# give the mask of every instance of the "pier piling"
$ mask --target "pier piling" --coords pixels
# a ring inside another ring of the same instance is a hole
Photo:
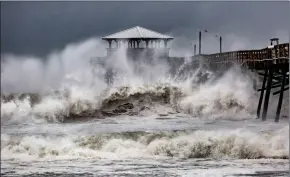
[[[268,66],[268,73],[269,73],[267,77],[267,83],[265,97],[264,106],[263,104],[262,120],[265,121],[267,116],[268,107],[270,96],[272,84],[273,70],[274,69],[270,66],[272,65]]]
[[[285,88],[285,86],[287,75],[287,70],[288,69],[284,68],[282,70],[281,90],[280,91],[278,103],[277,108],[275,120],[275,122],[278,122],[280,117],[280,114],[282,106],[283,98],[283,94],[285,90],[284,86]]]
[[[259,101],[257,111],[257,118],[261,118],[260,117],[261,108],[264,96],[264,92],[267,78],[268,72],[268,71],[266,68],[263,80],[262,87],[260,90],[261,90]]]

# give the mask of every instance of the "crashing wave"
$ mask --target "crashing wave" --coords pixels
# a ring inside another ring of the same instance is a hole
[[[8,119],[14,116],[32,116],[40,119],[44,119],[52,122],[57,121],[64,122],[76,120],[82,120],[92,118],[103,118],[108,116],[129,115],[139,115],[143,111],[150,111],[159,114],[164,112],[158,112],[157,106],[161,105],[170,108],[171,112],[181,112],[188,113],[194,116],[203,116],[216,115],[220,114],[220,117],[225,116],[224,112],[235,114],[241,112],[251,113],[250,104],[245,100],[235,93],[229,92],[225,93],[220,91],[218,87],[207,93],[203,93],[207,86],[201,87],[196,87],[188,91],[177,85],[173,85],[169,83],[157,84],[145,85],[137,87],[128,86],[118,87],[112,87],[105,90],[99,94],[95,93],[93,88],[87,89],[73,88],[55,91],[43,94],[34,94],[30,93],[24,94],[19,94],[1,95],[1,101],[2,105],[1,110],[1,117]]]
[[[192,158],[209,158],[222,159],[226,158],[237,159],[249,159],[268,158],[289,159],[289,141],[288,134],[289,128],[288,126],[278,131],[267,133],[256,133],[244,129],[234,130],[191,131],[151,132],[131,132],[115,133],[99,134],[91,136],[85,136],[73,138],[65,136],[61,137],[25,136],[16,138],[10,135],[1,135],[1,153],[4,159],[21,157],[22,154],[41,159],[50,158],[72,157],[82,158],[93,157],[101,157],[108,158],[114,156],[121,157],[152,157],[157,156],[161,157]]]
[[[57,91],[47,94],[34,94],[30,93],[24,94],[17,94],[1,95],[2,111],[1,113],[3,117],[11,116],[11,114],[17,114],[17,110],[25,103],[28,107],[28,116],[35,116],[39,118],[45,118],[50,121],[54,120],[65,121],[69,119],[84,117],[90,117],[107,116],[120,115],[125,113],[129,115],[135,114],[147,108],[154,103],[171,105],[177,99],[177,95],[182,93],[177,88],[166,85],[162,85],[158,86],[146,86],[133,89],[129,87],[123,87],[107,89],[98,96],[93,93],[90,98],[86,98],[81,95],[76,96],[74,92],[77,89]],[[15,109],[9,109],[9,105],[13,105]]]

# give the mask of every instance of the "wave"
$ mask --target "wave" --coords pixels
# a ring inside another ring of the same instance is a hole
[[[1,116],[8,117],[16,114],[21,115],[21,108],[26,109],[27,116],[35,116],[39,118],[45,118],[51,121],[57,120],[62,121],[78,117],[86,117],[115,116],[123,114],[131,115],[136,114],[145,109],[150,107],[153,103],[166,104],[171,104],[175,98],[173,98],[178,91],[177,87],[172,87],[165,85],[158,86],[147,86],[136,88],[134,91],[132,88],[128,87],[111,88],[104,91],[99,95],[94,94],[91,90],[91,96],[85,96],[87,91],[82,92],[80,88],[72,88],[47,94],[33,94],[29,93],[25,94],[16,94],[2,95],[1,99],[2,105],[2,109]]]
[[[53,122],[66,122],[76,120],[81,120],[93,118],[102,118],[110,116],[127,115],[132,116],[136,115],[141,116],[146,113],[150,114],[187,113],[196,117],[206,117],[217,118],[226,117],[237,118],[237,113],[242,117],[253,117],[254,93],[248,92],[247,84],[241,85],[235,85],[237,82],[231,85],[232,88],[225,88],[222,79],[213,86],[209,84],[197,85],[191,86],[191,88],[185,87],[185,83],[160,83],[144,84],[137,86],[129,86],[109,87],[101,92],[96,92],[94,87],[87,88],[70,86],[64,89],[40,94],[41,93],[33,94],[34,93],[1,95],[1,121],[14,119],[12,117],[34,117],[35,119]]]
[[[20,158],[26,157],[30,159],[32,158],[39,159],[86,158],[141,158],[163,157],[170,158],[209,158],[222,159],[226,158],[235,159],[246,159],[269,158],[289,159],[289,140],[288,135],[289,127],[287,126],[278,131],[259,133],[243,129],[233,130],[217,130],[207,131],[201,130],[197,131],[145,132],[131,132],[115,133],[99,134],[91,136],[85,136],[72,138],[72,136],[53,137],[45,136],[29,136],[15,137],[11,135],[1,134],[1,154],[3,159]]]

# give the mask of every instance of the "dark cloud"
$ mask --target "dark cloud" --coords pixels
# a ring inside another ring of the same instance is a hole
[[[268,42],[269,38],[289,29],[289,2],[283,2],[1,2],[1,46],[2,52],[6,52],[20,54],[25,54],[44,55],[56,49],[62,49],[66,44],[95,36],[102,36],[137,25],[164,33],[169,33],[175,36],[180,36],[190,40],[194,40],[197,29],[207,29],[223,35],[230,33],[240,36],[247,36],[253,40],[258,40],[264,42]]]

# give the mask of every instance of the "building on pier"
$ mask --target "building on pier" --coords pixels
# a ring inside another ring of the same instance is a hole
[[[123,31],[119,32],[103,37],[102,39],[108,42],[109,46],[109,48],[107,48],[107,56],[109,57],[113,55],[120,47],[125,48],[127,57],[132,58],[136,58],[142,54],[142,56],[146,56],[146,58],[154,56],[155,57],[167,58],[169,57],[169,53],[168,42],[173,39],[173,37],[156,32],[139,26],[136,26]]]

